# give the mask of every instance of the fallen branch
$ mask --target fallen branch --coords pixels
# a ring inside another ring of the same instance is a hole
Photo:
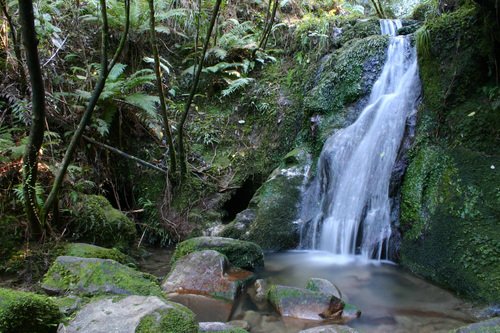
[[[134,161],[144,166],[149,168],[163,173],[168,174],[168,171],[136,157],[128,154],[118,149],[100,142],[94,140],[86,136],[83,136],[84,139],[91,143],[99,146],[117,154],[123,157]]]

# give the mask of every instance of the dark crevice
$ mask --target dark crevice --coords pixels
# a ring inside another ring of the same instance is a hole
[[[257,174],[251,176],[244,181],[239,188],[234,191],[233,192],[229,200],[226,201],[222,207],[222,223],[229,223],[235,219],[236,215],[247,208],[253,196],[257,190],[263,183],[265,179],[261,174]]]

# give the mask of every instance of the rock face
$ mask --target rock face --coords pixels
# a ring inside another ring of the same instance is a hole
[[[225,256],[218,252],[213,250],[206,250],[191,253],[178,260],[170,273],[162,284],[162,288],[165,293],[193,294],[204,295],[224,299],[229,301],[233,301],[244,287],[253,279],[253,273],[237,268],[231,268],[230,264]]]
[[[249,333],[245,329],[231,325],[230,323],[216,322],[200,322],[199,325],[199,332],[227,333]]]
[[[42,283],[42,287],[48,294],[74,294],[90,296],[94,295],[103,294],[138,295],[162,295],[161,289],[156,282],[156,278],[148,274],[137,271],[127,266],[122,265],[113,260],[107,259],[85,258],[66,256],[59,256],[44,277]]]
[[[54,332],[57,325],[62,317],[56,304],[48,297],[27,292],[23,292],[0,288],[0,332],[5,333],[27,333],[31,332],[44,333]]]
[[[226,256],[229,261],[233,266],[251,270],[264,266],[263,253],[261,248],[254,243],[250,242],[221,237],[198,237],[196,238],[192,238],[178,244],[175,252],[172,258],[172,262],[174,262],[180,258],[195,251],[208,250],[214,250]]]
[[[79,311],[74,319],[73,319],[66,325],[60,325],[57,333],[108,333],[112,332],[129,333],[160,333],[164,332],[193,333],[198,332],[198,326],[194,318],[194,314],[188,309],[178,304],[165,301],[157,297],[153,296],[146,297],[142,296],[129,296],[122,299],[116,298],[105,298],[88,304]]]
[[[414,272],[471,298],[486,302],[498,302],[500,295],[500,231],[499,225],[500,205],[498,193],[500,157],[498,127],[500,119],[500,94],[492,92],[493,78],[488,75],[487,59],[490,55],[488,49],[481,46],[489,44],[485,36],[489,33],[498,33],[498,29],[486,33],[478,22],[488,20],[475,5],[465,5],[456,11],[427,21],[424,28],[431,37],[428,45],[429,53],[418,57],[424,98],[418,117],[415,143],[410,154],[410,163],[403,182],[400,227],[403,236],[401,250],[401,263]],[[461,39],[460,45],[455,45],[456,37]],[[491,22],[484,25],[490,27]]]
[[[71,235],[72,239],[91,243],[106,247],[110,247],[127,248],[135,240],[136,234],[135,224],[126,216],[120,211],[112,207],[108,200],[102,196],[94,195],[82,195],[78,198],[78,202],[75,206],[72,221],[70,225]]]
[[[324,325],[326,326],[321,326],[308,329],[300,331],[299,333],[358,333],[358,331],[357,331],[352,328],[346,326],[336,325]]]
[[[268,292],[268,298],[270,302],[281,316],[309,320],[321,321],[325,319],[339,323],[344,323],[360,316],[361,312],[352,305],[347,304],[334,296],[305,289],[277,285],[273,285]],[[344,309],[348,310],[344,315]]]

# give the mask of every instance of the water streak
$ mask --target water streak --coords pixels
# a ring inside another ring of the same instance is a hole
[[[416,111],[416,103],[420,88],[415,50],[406,36],[395,36],[401,25],[400,20],[380,20],[382,34],[392,35],[389,43],[387,59],[380,76],[373,86],[368,105],[352,125],[333,134],[325,143],[318,162],[317,175],[305,192],[301,214],[303,226],[301,234],[301,247],[324,250],[337,254],[346,255],[360,254],[368,258],[382,259],[386,254],[391,234],[390,215],[389,185],[392,171],[404,133],[406,120],[411,113]]]

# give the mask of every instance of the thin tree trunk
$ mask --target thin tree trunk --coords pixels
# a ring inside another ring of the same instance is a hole
[[[158,171],[165,174],[168,174],[168,171],[161,168],[148,162],[126,153],[118,149],[100,142],[93,140],[93,139],[86,136],[83,136],[84,139],[91,143],[99,146],[104,148],[125,158],[129,159],[142,165],[153,170]]]
[[[164,131],[165,135],[169,148],[170,166],[172,174],[175,174],[177,166],[176,155],[172,134],[169,122],[164,93],[162,81],[162,77],[160,69],[160,59],[157,45],[155,25],[155,19],[154,0],[148,0],[149,4],[150,12],[150,41],[153,52],[154,62],[154,66],[156,77],[156,84],[160,102],[160,109],[163,122]]]
[[[378,17],[382,19],[386,17],[385,16],[380,3],[378,0],[371,0],[372,4],[374,7],[376,11]]]
[[[27,83],[26,75],[23,67],[21,49],[17,38],[17,30],[11,16],[10,15],[5,0],[0,0],[0,6],[8,24],[14,51],[14,53],[16,60],[20,83],[20,88],[21,94],[23,97],[26,93]]]
[[[179,160],[181,175],[182,180],[185,176],[187,171],[186,160],[186,156],[184,144],[183,140],[184,138],[184,127],[194,96],[196,92],[199,80],[202,70],[206,53],[208,48],[209,42],[219,11],[220,5],[222,0],[217,0],[214,7],[210,23],[204,43],[203,50],[197,66],[190,94],[186,102],[183,114],[180,122],[178,128],[178,146]]]
[[[26,57],[31,84],[32,112],[30,132],[23,159],[23,182],[24,204],[29,223],[29,234],[41,235],[43,231],[44,227],[43,223],[38,214],[38,209],[35,189],[37,178],[38,155],[43,141],[45,121],[45,93],[37,46],[38,43],[34,23],[33,5],[32,0],[19,0],[19,15],[22,28],[22,37],[26,53]]]
[[[261,41],[261,45],[259,45],[259,49],[265,50],[270,33],[271,35],[273,24],[274,26],[274,22],[276,15],[277,9],[279,5],[279,0],[275,0],[270,19],[268,25],[267,30]]]
[[[109,31],[106,7],[106,0],[100,0],[102,24],[101,39],[101,66],[99,78],[78,126],[72,137],[63,159],[61,167],[58,171],[54,183],[43,208],[43,219],[46,220],[47,216],[57,200],[57,196],[65,175],[74,153],[86,127],[90,121],[93,112],[97,104],[100,95],[104,88],[108,74],[112,67],[108,65],[108,59],[107,55],[108,47],[108,37]],[[112,65],[115,64],[124,47],[127,36],[124,33],[112,61]],[[128,14],[126,14],[125,32],[128,32],[128,27],[130,23]],[[130,3],[126,0],[126,11],[129,12]]]

